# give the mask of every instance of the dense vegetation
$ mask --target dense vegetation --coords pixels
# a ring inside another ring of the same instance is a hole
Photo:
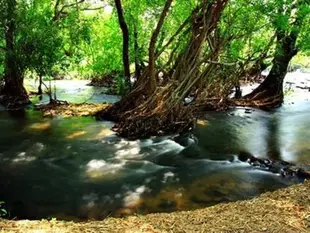
[[[128,137],[147,136],[187,130],[193,126],[193,121],[198,111],[222,108],[232,105],[254,106],[268,108],[279,106],[283,101],[283,80],[291,60],[298,54],[307,56],[310,50],[310,0],[285,0],[255,1],[243,0],[238,1],[220,0],[154,0],[95,1],[79,0],[8,0],[0,2],[0,74],[4,81],[1,91],[1,102],[7,104],[12,102],[20,104],[28,103],[28,96],[23,84],[23,79],[29,75],[41,81],[38,92],[42,94],[42,81],[54,78],[63,78],[69,76],[79,78],[90,78],[103,81],[111,76],[116,80],[118,93],[124,94],[123,99],[106,111],[99,114],[100,118],[107,118],[118,122],[115,128],[119,134]],[[238,91],[236,97],[242,97],[239,92],[240,80],[258,75],[269,65],[271,70],[264,82],[250,94],[241,98],[229,99],[233,87]]]

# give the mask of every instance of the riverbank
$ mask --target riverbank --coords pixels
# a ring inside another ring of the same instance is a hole
[[[10,221],[4,220],[0,221],[0,233],[9,233],[18,232],[22,233],[39,232],[51,233],[54,232],[65,233],[86,232],[90,233],[101,232],[182,232],[274,232],[297,232],[301,233],[310,231],[310,181],[306,181],[305,183],[292,186],[291,187],[263,194],[260,196],[251,200],[241,201],[224,204],[220,204],[207,208],[191,211],[176,212],[167,214],[152,214],[144,216],[132,216],[124,219],[118,218],[108,218],[102,221],[93,221],[76,223],[52,220],[53,221]]]

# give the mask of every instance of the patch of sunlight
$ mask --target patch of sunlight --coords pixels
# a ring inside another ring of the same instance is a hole
[[[96,159],[92,160],[86,165],[86,173],[88,177],[93,178],[114,178],[118,176],[120,176],[120,172],[124,167],[126,163],[127,162],[123,161],[119,163],[109,163],[103,160],[94,160]]]
[[[104,13],[108,15],[111,15],[113,12],[113,6],[109,5],[105,5],[107,6],[104,6]]]
[[[32,156],[27,156],[26,152],[21,152],[17,154],[16,158],[15,158],[11,161],[14,163],[29,162],[33,161],[37,158]]]
[[[204,120],[197,120],[197,124],[201,126],[205,126],[208,125],[208,121]]]
[[[86,131],[79,131],[74,133],[73,133],[67,136],[66,139],[74,139],[78,137],[82,136],[86,134]]]
[[[132,147],[137,146],[139,146],[140,141],[139,140],[135,141],[128,141],[124,139],[121,139],[121,141],[115,144],[114,143],[114,147],[117,149],[120,149],[125,147],[128,146]]]
[[[44,122],[40,123],[35,123],[30,126],[30,129],[38,130],[42,130],[43,131],[49,129],[51,126],[51,122]]]
[[[116,157],[114,158],[121,159],[134,159],[141,158],[142,155],[138,153],[140,153],[140,148],[131,148],[129,149],[125,149],[119,150],[115,153]]]
[[[106,136],[108,136],[116,133],[111,130],[106,128],[102,130],[101,130],[97,136],[98,138],[102,138]]]
[[[163,178],[162,183],[164,183],[164,184],[168,182],[169,181],[174,178],[175,174],[171,172],[166,172],[168,173],[165,173]]]
[[[141,197],[141,195],[148,189],[144,186],[141,186],[132,191],[127,192],[125,197],[124,198],[124,206],[128,208],[139,208],[142,204],[143,203]]]

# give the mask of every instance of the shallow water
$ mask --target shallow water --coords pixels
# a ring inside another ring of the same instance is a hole
[[[247,152],[257,157],[279,159],[294,163],[305,169],[310,170],[310,131],[310,103],[306,95],[293,104],[291,99],[281,108],[271,112],[256,110],[235,109],[227,112],[206,114],[207,124],[198,124],[193,136],[180,138],[176,141],[170,136],[145,140],[128,141],[117,137],[108,129],[112,126],[112,122],[97,122],[92,118],[42,118],[40,113],[30,111],[8,112],[0,111],[0,200],[4,200],[11,217],[34,219],[49,218],[55,217],[59,219],[101,219],[107,216],[121,216],[136,213],[167,212],[171,211],[195,209],[220,203],[254,197],[263,192],[287,186],[301,181],[285,178],[268,172],[255,169],[248,164],[238,160],[238,153]]]
[[[51,82],[51,85],[53,93],[56,92],[56,96],[58,100],[65,100],[71,103],[100,103],[104,102],[113,103],[121,99],[117,96],[104,94],[107,92],[107,88],[103,87],[96,87],[86,85],[91,82],[88,80],[56,80]],[[25,85],[29,91],[30,90],[37,91],[38,82],[35,80],[30,80],[25,80]],[[47,94],[43,94],[43,99],[38,104],[46,104],[49,102],[49,98]],[[45,84],[49,85],[48,83]]]

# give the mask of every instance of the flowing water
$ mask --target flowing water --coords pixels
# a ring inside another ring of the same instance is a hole
[[[41,114],[30,110],[12,112],[0,111],[0,200],[4,200],[11,217],[34,219],[49,218],[55,217],[59,219],[101,219],[107,216],[121,216],[136,213],[164,212],[194,209],[225,202],[250,198],[267,191],[287,186],[301,181],[294,179],[284,178],[276,174],[256,169],[238,159],[238,153],[247,152],[261,158],[279,159],[294,163],[306,170],[310,170],[310,130],[310,103],[304,90],[303,95],[297,95],[293,98],[287,97],[287,103],[282,107],[272,112],[253,110],[237,109],[219,113],[206,113],[205,117],[209,122],[201,121],[192,135],[183,137],[176,140],[169,136],[144,140],[128,141],[117,137],[108,129],[114,124],[110,122],[97,122],[92,117],[76,118],[42,118]],[[100,101],[112,101],[103,96]]]

